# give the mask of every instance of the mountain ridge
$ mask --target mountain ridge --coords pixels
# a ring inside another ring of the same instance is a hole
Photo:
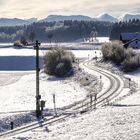
[[[117,18],[107,13],[103,13],[95,17],[93,17],[82,15],[68,15],[70,16],[62,15],[50,15],[47,17],[43,19],[39,20],[36,18],[25,19],[15,18],[0,18],[0,26],[20,26],[27,25],[31,24],[35,22],[51,22],[55,21],[57,22],[67,20],[71,20],[75,21],[73,20],[84,21],[102,21],[111,22],[128,21],[134,19],[139,19],[140,21],[140,14],[135,14],[127,13],[123,14],[119,17]]]
[[[68,16],[64,15],[49,15],[48,17],[41,20],[39,21],[46,21],[50,22],[54,21],[59,22],[57,21],[71,20],[79,20],[77,21],[86,20],[89,21],[87,20],[92,20],[92,18],[88,16],[80,15],[72,15]]]
[[[27,19],[11,18],[0,18],[0,26],[17,26],[28,25],[34,22],[35,22],[35,18]]]
[[[118,18],[118,21],[127,21],[135,19],[139,19],[140,21],[140,14],[136,14],[127,13],[123,14]]]
[[[111,15],[112,14],[105,13],[103,13],[95,17],[93,17],[82,15],[68,15],[70,16],[62,15],[50,15],[47,17],[39,21],[46,21],[50,22],[54,21],[59,22],[57,21],[72,20],[79,20],[77,21],[81,20],[80,21],[82,20],[87,21],[91,21],[89,20],[94,21],[99,21],[114,22],[124,21],[128,20],[127,21],[131,19],[131,20],[134,19],[140,19],[140,14],[138,13],[139,14],[135,14],[127,13],[123,14],[119,17],[118,18]]]
[[[95,18],[99,21],[103,21],[112,22],[117,22],[118,20],[118,19],[111,15],[107,13],[103,13],[99,15]]]

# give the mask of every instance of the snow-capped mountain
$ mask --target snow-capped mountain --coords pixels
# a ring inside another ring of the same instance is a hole
[[[113,22],[117,22],[118,19],[112,16],[107,13],[102,13],[104,14],[101,14],[98,16],[96,18],[97,21],[106,21]]]
[[[0,18],[0,26],[16,26],[27,25],[33,23],[33,20],[30,19],[26,20],[15,18]]]
[[[135,14],[125,13],[127,14],[123,14],[123,15],[119,17],[119,21],[128,21],[134,19],[139,19],[140,21],[140,14]]]
[[[88,21],[92,21],[90,20],[95,21],[101,21],[116,22],[117,20],[118,19],[106,13],[105,13],[103,14],[102,14],[96,17],[92,18],[88,16],[80,15],[73,15],[69,16],[61,15],[51,15],[44,19],[40,20],[41,22],[48,21],[46,22],[50,22],[57,21],[55,22],[67,20],[71,20],[75,21],[73,20],[83,21],[81,20]]]
[[[92,20],[92,18],[88,16],[78,15],[64,16],[66,15],[50,15],[46,18],[39,21],[44,22],[46,21],[49,22],[57,21],[56,22],[60,21],[69,20],[74,20],[72,21],[76,20],[81,21],[83,20],[86,21],[84,20],[88,21]]]
[[[131,19],[131,20],[134,19],[139,19],[140,21],[140,14],[124,14],[117,19],[118,18],[114,17],[107,13],[103,13],[96,17],[92,18],[88,16],[80,15],[73,15],[69,16],[61,15],[49,15],[48,17],[41,20],[39,20],[36,18],[25,19],[13,18],[0,18],[0,26],[15,26],[28,25],[33,23],[34,22],[51,22],[55,21],[57,22],[67,20],[71,20],[75,21],[73,20],[84,21],[103,21],[112,22],[123,21],[127,21]]]

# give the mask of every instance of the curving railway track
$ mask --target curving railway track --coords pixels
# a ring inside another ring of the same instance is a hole
[[[60,115],[56,117],[52,117],[48,119],[46,116],[42,122],[35,122],[19,128],[17,128],[13,130],[8,131],[0,134],[0,139],[3,138],[10,137],[8,136],[13,136],[19,134],[24,133],[31,130],[38,128],[42,126],[48,126],[52,124],[57,123],[70,117],[74,114],[74,115],[82,112],[80,111],[83,110],[86,112],[90,110],[96,104],[90,102],[89,98],[87,96],[87,98],[83,100],[71,105],[67,107],[62,109]],[[117,96],[118,96],[123,88],[124,84],[122,79],[120,77],[109,72],[101,69],[95,66],[92,62],[93,61],[85,61],[83,62],[82,63],[83,67],[84,67],[93,71],[93,73],[95,72],[105,77],[109,80],[110,84],[107,89],[98,93],[97,96],[96,107],[100,107],[103,106],[107,99],[110,102],[112,100]]]
[[[110,72],[97,67],[91,62],[93,61],[88,61],[87,63],[87,61],[82,64],[89,69],[90,69],[101,74],[101,75],[106,77],[109,80],[110,84],[108,88],[108,90],[107,88],[104,92],[100,91],[102,92],[98,93],[97,97],[97,101],[96,103],[98,107],[101,106],[105,105],[104,104],[104,101],[109,100],[107,101],[112,101],[115,97],[119,95],[122,90],[124,86],[124,82],[123,82],[122,78],[121,78],[118,76],[111,73]]]

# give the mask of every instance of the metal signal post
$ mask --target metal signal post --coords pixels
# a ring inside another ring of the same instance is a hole
[[[56,97],[54,93],[53,96],[54,109],[55,116],[57,116],[56,103],[56,101],[55,97]]]
[[[41,95],[39,93],[39,74],[40,70],[39,65],[39,49],[40,43],[36,40],[35,48],[36,50],[36,117],[38,118],[42,115],[40,107],[40,103]]]

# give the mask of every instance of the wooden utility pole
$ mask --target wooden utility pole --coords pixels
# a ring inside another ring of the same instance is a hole
[[[39,74],[40,70],[39,65],[39,48],[40,44],[36,39],[36,46],[35,44],[36,54],[36,117],[38,118],[42,115],[40,107],[40,103],[41,95],[39,93]]]

